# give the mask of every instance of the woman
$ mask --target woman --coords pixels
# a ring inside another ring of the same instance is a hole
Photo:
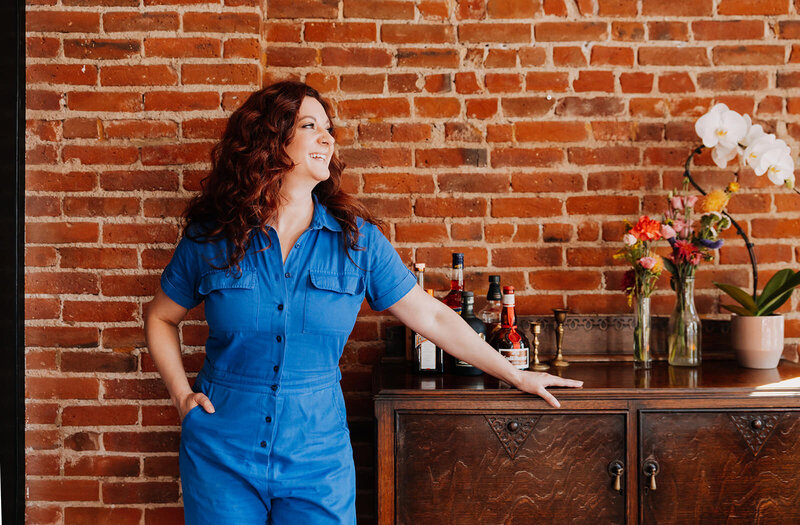
[[[437,343],[448,352],[521,389],[539,395],[557,408],[558,403],[545,386],[581,386],[580,382],[517,369],[484,342],[457,314],[424,292],[376,225],[380,223],[366,208],[340,189],[343,164],[336,158],[329,107],[316,90],[298,82],[282,82],[256,92],[231,116],[221,141],[212,152],[212,170],[201,192],[186,209],[184,234],[161,278],[161,286],[145,313],[145,330],[148,347],[182,420],[182,436],[179,456],[186,523],[220,524],[306,523],[323,524],[355,523],[355,474],[338,368],[339,359],[364,297],[377,312],[386,309],[409,327]],[[204,301],[209,332],[204,366],[191,388],[182,365],[177,327],[189,309]]]

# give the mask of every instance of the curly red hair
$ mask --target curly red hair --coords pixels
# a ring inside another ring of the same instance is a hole
[[[320,102],[330,120],[330,106],[315,89],[301,82],[282,81],[255,92],[230,116],[221,140],[213,147],[211,155],[212,165],[211,171],[201,182],[201,192],[190,201],[183,214],[183,234],[196,242],[210,242],[225,239],[232,244],[226,269],[235,266],[238,270],[252,235],[259,230],[267,234],[266,226],[279,209],[279,192],[285,175],[294,165],[284,148],[292,141],[298,111],[305,97],[312,97]],[[364,205],[341,189],[342,172],[345,166],[334,152],[329,166],[330,178],[316,185],[312,192],[342,225],[344,249],[359,250],[357,217],[377,225],[383,224]]]

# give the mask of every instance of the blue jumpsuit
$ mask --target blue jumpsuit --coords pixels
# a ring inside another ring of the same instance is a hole
[[[416,280],[378,228],[359,219],[361,251],[349,250],[352,262],[344,251],[341,225],[314,197],[314,215],[309,228],[299,237],[283,264],[277,233],[270,227],[271,248],[257,252],[269,244],[263,231],[254,234],[241,265],[241,272],[212,269],[227,260],[226,243],[197,243],[182,237],[160,280],[163,291],[175,302],[190,309],[205,301],[205,314],[209,328],[204,365],[192,388],[207,395],[216,409],[209,414],[200,406],[192,408],[183,420],[179,459],[186,524],[355,524],[355,474],[338,363],[365,296],[376,312],[390,307],[414,287]]]

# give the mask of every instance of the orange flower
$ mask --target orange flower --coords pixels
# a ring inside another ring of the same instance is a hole
[[[658,240],[661,236],[661,223],[646,216],[641,216],[638,222],[630,231],[631,234],[641,241],[651,241]]]
[[[729,194],[727,194],[721,190],[713,190],[704,197],[700,206],[700,210],[702,213],[715,212],[721,212],[727,203],[729,198]]]

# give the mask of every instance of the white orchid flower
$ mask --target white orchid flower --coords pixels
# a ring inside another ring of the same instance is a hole
[[[744,137],[739,142],[740,146],[746,148],[757,140],[766,135],[761,125],[757,124],[753,124],[750,116],[746,114],[743,117],[747,126],[747,131]]]
[[[724,104],[720,103],[711,108],[708,112],[699,118],[695,125],[695,129],[706,147],[711,148],[719,146],[726,150],[735,149],[740,141],[744,138],[748,130],[748,125],[744,118],[736,112],[731,110]]]
[[[724,148],[720,145],[718,145],[712,149],[712,159],[716,165],[720,168],[725,168],[730,160],[736,157],[739,152],[736,147],[729,149]]]
[[[784,184],[789,190],[794,189],[795,183],[795,176],[793,172],[784,182]]]
[[[748,145],[743,154],[745,161],[755,172],[759,176],[764,174],[769,165],[763,165],[763,155],[768,151],[772,149],[778,148],[780,144],[774,134],[764,134],[764,135]]]
[[[762,160],[768,167],[766,171],[768,177],[773,184],[780,185],[785,184],[786,180],[793,176],[794,168],[794,163],[787,145],[787,149],[776,148],[768,150],[763,156]]]

